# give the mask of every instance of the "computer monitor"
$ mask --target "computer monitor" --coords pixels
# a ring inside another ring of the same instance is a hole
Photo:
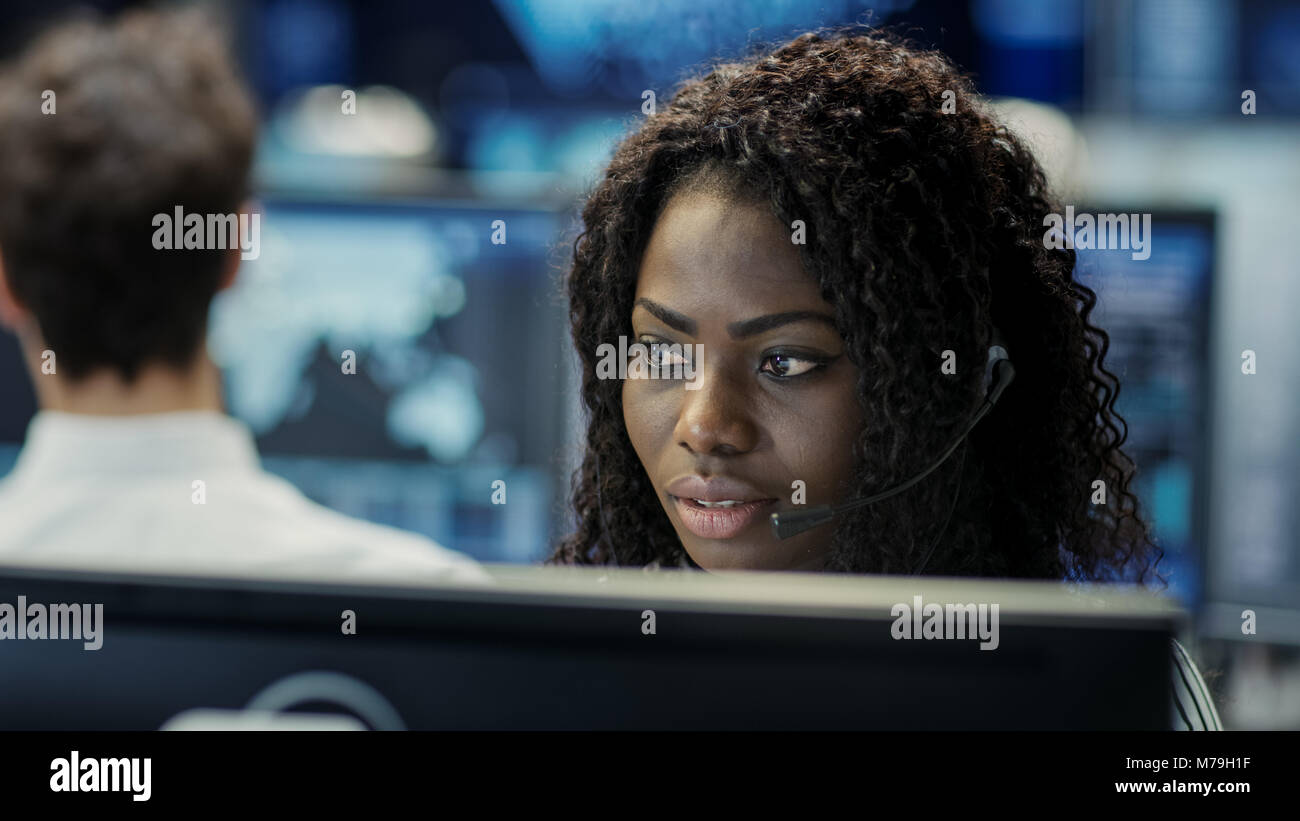
[[[295,581],[264,581],[96,574],[0,567],[0,604],[102,603],[96,650],[77,640],[4,640],[6,674],[0,677],[0,729],[150,730],[162,727],[248,727],[243,710],[342,715],[380,729],[569,730],[1100,729],[1167,729],[1170,725],[1171,638],[1180,626],[1180,612],[1169,600],[1128,588],[1068,588],[1059,583],[832,576],[819,574],[702,573],[493,566],[494,585],[482,587],[368,587]],[[977,633],[973,611],[960,638],[949,605],[984,606]],[[935,604],[947,622],[930,631]]]
[[[1137,471],[1132,486],[1152,523],[1155,538],[1166,553],[1159,570],[1168,576],[1170,592],[1195,611],[1204,599],[1208,530],[1210,412],[1213,386],[1209,367],[1210,319],[1215,282],[1216,233],[1214,213],[1200,211],[1154,210],[1146,206],[1101,204],[1081,210],[1093,214],[1152,215],[1147,248],[1077,248],[1076,278],[1096,292],[1099,299],[1090,320],[1109,334],[1106,368],[1120,379],[1116,408],[1128,424],[1128,438],[1123,448],[1136,461]]]
[[[562,241],[560,216],[549,209],[441,201],[318,201],[265,197],[261,256],[246,263],[236,286],[218,296],[212,308],[210,347],[224,374],[229,411],[254,427],[265,464],[316,500],[342,512],[424,534],[481,560],[531,562],[540,559],[557,534],[551,517],[565,483],[556,468],[564,440],[568,406],[577,394],[569,382],[565,316],[552,263]]]

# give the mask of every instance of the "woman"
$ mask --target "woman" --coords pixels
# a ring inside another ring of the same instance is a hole
[[[582,396],[589,414],[585,455],[573,489],[578,528],[550,557],[554,563],[957,575],[1154,582],[1160,556],[1129,485],[1134,466],[1122,449],[1128,428],[1113,406],[1120,385],[1102,364],[1109,338],[1089,321],[1096,295],[1073,278],[1074,251],[1044,246],[1044,216],[1055,211],[1042,172],[1022,142],[991,118],[969,82],[941,55],[912,50],[883,35],[804,35],[771,53],[724,65],[689,83],[621,144],[586,206],[568,284],[573,334],[583,366]],[[987,355],[996,326],[1012,357],[1016,377],[994,407],[939,467],[906,491],[784,540],[773,534],[770,515],[866,497],[921,474],[947,451],[985,397]],[[628,378],[610,379],[598,359],[622,338],[647,345],[651,362],[676,369],[632,369]]]

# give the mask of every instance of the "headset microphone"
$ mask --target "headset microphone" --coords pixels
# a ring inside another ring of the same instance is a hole
[[[838,514],[883,500],[903,492],[922,480],[946,461],[980,420],[989,412],[1014,378],[1015,372],[1006,347],[998,331],[995,327],[985,370],[985,399],[960,433],[937,460],[924,470],[903,483],[871,496],[851,500],[836,506],[820,506],[801,511],[787,511],[771,514],[772,531],[776,539],[783,540],[828,523]]]

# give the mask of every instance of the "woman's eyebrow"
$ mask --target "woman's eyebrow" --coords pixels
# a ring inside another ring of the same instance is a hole
[[[634,303],[634,308],[638,306],[642,307],[654,316],[675,330],[691,335],[695,334],[697,327],[696,322],[685,315],[645,298],[639,298]]]
[[[759,334],[789,324],[806,321],[816,321],[824,323],[838,331],[838,328],[832,316],[814,311],[793,311],[766,315],[747,320],[732,323],[727,326],[728,333],[733,338],[739,339]]]
[[[789,324],[806,321],[819,321],[838,331],[835,321],[830,315],[813,311],[793,311],[767,315],[732,323],[726,327],[731,338],[739,339],[756,335]],[[694,335],[697,328],[696,322],[687,316],[646,298],[638,298],[633,307],[640,306],[672,328],[687,334]]]

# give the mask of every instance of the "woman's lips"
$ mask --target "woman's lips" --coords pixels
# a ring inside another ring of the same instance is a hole
[[[777,499],[764,499],[719,506],[707,506],[694,499],[671,496],[683,525],[697,537],[709,539],[731,539],[758,519],[768,513],[768,509]]]
[[[679,517],[686,529],[700,538],[711,539],[731,539],[766,514],[777,499],[763,496],[762,492],[745,481],[730,477],[720,476],[705,477],[692,473],[679,476],[668,484],[665,490],[677,509]]]

